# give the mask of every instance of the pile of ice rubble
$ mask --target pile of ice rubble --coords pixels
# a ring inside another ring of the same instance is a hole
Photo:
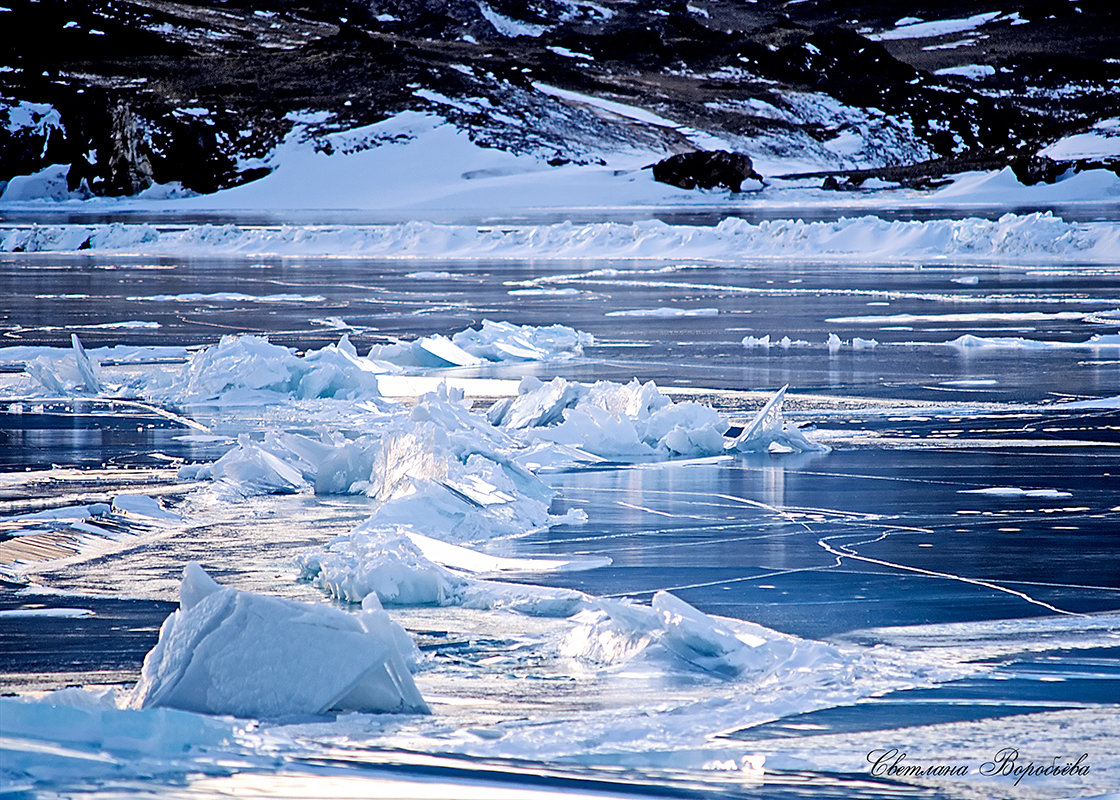
[[[671,401],[651,383],[581,385],[558,377],[548,382],[525,377],[517,393],[478,413],[446,384],[407,406],[380,396],[376,376],[391,370],[430,370],[482,360],[535,360],[576,355],[591,337],[566,327],[527,328],[488,322],[480,329],[378,348],[363,358],[347,340],[302,355],[254,336],[230,336],[192,355],[179,370],[160,365],[130,366],[128,385],[110,387],[99,365],[73,336],[71,351],[37,355],[26,370],[48,393],[140,397],[149,402],[219,409],[214,416],[239,434],[234,447],[212,464],[185,466],[179,477],[214,481],[208,490],[226,502],[269,493],[364,494],[373,500],[370,517],[353,531],[297,558],[304,577],[336,599],[363,604],[358,614],[220,588],[197,567],[187,568],[180,609],[166,621],[130,703],[136,707],[167,706],[194,711],[264,717],[343,710],[420,712],[427,709],[408,672],[417,665],[417,652],[406,634],[386,617],[383,605],[445,605],[572,619],[564,654],[599,665],[657,652],[719,676],[735,677],[776,666],[809,645],[746,623],[716,620],[661,592],[648,607],[588,596],[580,592],[495,580],[496,575],[595,568],[608,559],[500,559],[462,545],[587,519],[578,508],[559,516],[549,513],[557,494],[539,475],[547,469],[612,460],[723,456],[756,451],[825,450],[782,419],[783,388],[733,437],[729,423],[707,405]],[[249,406],[269,420],[284,420],[297,430],[236,431],[240,406]]]

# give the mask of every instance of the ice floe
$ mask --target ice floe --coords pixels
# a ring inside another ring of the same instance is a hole
[[[1080,342],[1071,342],[1029,339],[1022,337],[983,337],[966,334],[944,343],[965,350],[1006,349],[1040,350],[1045,349],[1113,349],[1120,348],[1120,334],[1095,334],[1088,339]]]
[[[220,587],[194,563],[186,568],[180,592],[180,607],[161,626],[159,641],[146,657],[140,679],[128,703],[133,708],[167,707],[204,713],[260,718],[348,710],[375,712],[426,713],[428,708],[414,685],[408,664],[418,657],[410,637],[373,602],[366,602],[361,613],[351,615],[328,606],[308,604]]]
[[[1050,498],[1055,499],[1073,497],[1071,492],[1053,489],[1026,489],[1018,487],[1004,486],[962,490],[957,493],[1005,497]]]

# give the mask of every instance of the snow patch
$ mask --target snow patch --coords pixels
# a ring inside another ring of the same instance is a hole
[[[964,18],[959,18],[921,22],[907,22],[907,24],[900,24],[894,29],[875,34],[870,34],[866,37],[875,41],[888,41],[915,38],[930,38],[944,36],[974,29],[992,21],[1001,16],[1002,12],[997,11],[977,14]]]

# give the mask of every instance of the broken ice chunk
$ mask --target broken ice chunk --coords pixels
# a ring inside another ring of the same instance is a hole
[[[416,688],[406,664],[414,655],[406,634],[371,602],[360,614],[349,614],[338,609],[254,594],[218,585],[195,563],[184,569],[180,608],[164,621],[157,644],[145,657],[142,674],[128,704],[135,708],[168,707],[203,713],[262,718],[338,711],[428,713],[428,707]]]

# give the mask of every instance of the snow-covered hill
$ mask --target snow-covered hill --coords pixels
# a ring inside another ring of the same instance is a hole
[[[474,192],[481,179],[498,194],[520,174],[558,194],[552,205],[586,205],[609,184],[618,203],[680,199],[677,189],[651,189],[652,177],[640,168],[676,152],[724,149],[748,154],[763,177],[839,189],[903,186],[929,188],[951,174],[1008,167],[1027,185],[1094,168],[1116,171],[1120,162],[1120,16],[1103,3],[910,4],[906,18],[885,1],[844,4],[759,0],[635,3],[624,0],[335,0],[317,3],[280,0],[3,0],[0,24],[0,183],[4,202],[139,194],[160,198],[209,193],[254,181],[290,163],[321,174],[330,162],[292,155],[347,156],[392,146],[383,157],[337,165],[349,178],[345,206],[439,205],[426,194],[441,163],[454,173],[455,190],[441,177],[439,198]]]

